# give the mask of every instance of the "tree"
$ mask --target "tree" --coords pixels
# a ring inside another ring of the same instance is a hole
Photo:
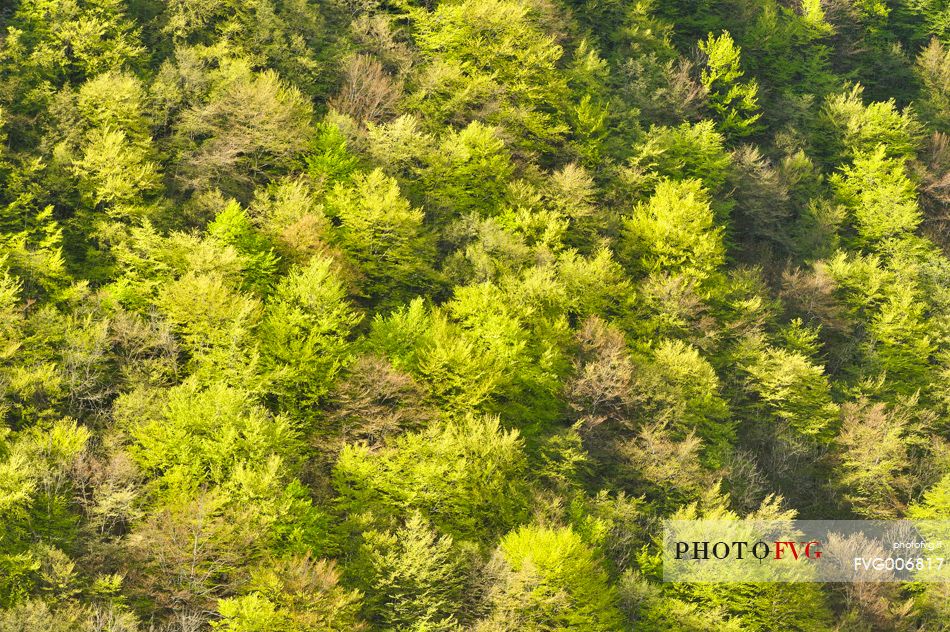
[[[199,378],[212,383],[225,375],[232,383],[258,388],[257,353],[251,337],[251,328],[259,322],[261,309],[259,301],[232,288],[222,273],[188,273],[176,280],[168,282],[162,286],[156,302],[160,310],[181,337],[183,345],[191,354],[191,361]]]
[[[630,620],[644,629],[687,629],[705,632],[737,632],[744,628],[740,620],[730,618],[724,610],[701,606],[666,592],[638,573],[628,572],[621,577],[619,587],[621,602]]]
[[[352,117],[358,121],[376,121],[393,111],[394,106],[400,96],[401,88],[385,71],[381,63],[373,57],[357,54],[349,59],[344,66],[344,83],[340,90],[331,100],[329,104],[331,108]]]
[[[435,411],[425,405],[423,388],[409,374],[398,370],[385,358],[373,354],[360,357],[349,368],[347,376],[337,384],[330,396],[329,431],[334,434],[339,433],[340,445],[331,442],[330,449],[336,451],[346,443],[364,441],[371,447],[385,444],[392,436],[408,430],[417,430],[433,421]]]
[[[387,449],[373,453],[365,446],[355,445],[345,446],[334,469],[334,484],[341,497],[341,506],[353,515],[369,511],[381,518],[407,516],[410,511],[417,510],[443,531],[460,540],[481,540],[487,536],[504,532],[525,516],[526,492],[521,477],[527,465],[523,451],[523,443],[517,431],[502,430],[496,417],[472,417],[461,421],[432,426],[421,432],[398,436]]]
[[[122,569],[128,578],[131,593],[152,601],[151,610],[167,615],[173,613],[185,620],[204,622],[219,598],[232,591],[246,579],[246,565],[264,557],[254,518],[249,512],[230,507],[220,493],[204,493],[193,499],[177,498],[167,505],[156,508],[147,518],[137,525],[127,541]]]
[[[895,519],[903,513],[916,482],[911,474],[915,459],[921,447],[921,440],[917,433],[921,431],[920,422],[914,418],[916,401],[910,400],[890,406],[863,400],[844,404],[842,408],[842,428],[836,441],[839,451],[836,457],[837,485],[841,486],[844,498],[852,507],[854,512],[869,519]]]
[[[733,152],[733,167],[728,182],[735,187],[734,196],[736,205],[730,217],[733,225],[741,225],[745,228],[733,237],[744,245],[744,250],[765,257],[773,250],[780,252],[790,250],[793,246],[788,229],[795,212],[790,185],[807,173],[799,173],[812,167],[804,153],[786,157],[781,163],[776,165],[752,145],[744,145]]]
[[[938,38],[932,38],[928,46],[922,50],[917,58],[916,71],[924,87],[923,97],[917,105],[922,117],[933,125],[938,131],[950,132],[950,69],[950,52]]]
[[[146,53],[139,38],[139,30],[122,5],[110,0],[92,0],[51,6],[42,2],[30,1],[17,6],[10,18],[10,31],[14,44],[3,57],[4,73],[21,72],[27,81],[19,87],[30,89],[48,80],[57,87],[70,80],[93,77],[103,72],[120,70],[127,65],[138,65]],[[17,101],[29,102],[30,98],[18,90]]]
[[[816,632],[827,628],[832,617],[827,597],[814,582],[803,582],[794,584],[769,582],[735,584],[695,582],[669,585],[670,591],[675,598],[697,605],[713,617],[727,616],[739,629],[765,632],[778,628],[789,628],[806,632]],[[677,510],[673,515],[672,520],[734,521],[741,519],[738,514],[727,508],[726,499],[713,488],[701,500]],[[746,521],[768,521],[783,522],[795,520],[795,511],[782,509],[783,497],[768,496],[757,509],[744,516]]]
[[[35,300],[41,297],[59,297],[70,284],[71,280],[67,270],[63,250],[63,231],[60,225],[53,217],[53,207],[47,207],[30,216],[29,221],[21,221],[22,228],[0,235],[0,255],[4,260],[4,265],[20,284],[21,295],[27,300]]]
[[[279,261],[268,238],[255,229],[247,212],[236,202],[230,201],[217,214],[214,219],[208,226],[208,237],[234,249],[239,256],[244,288],[252,291],[259,295],[266,295],[271,292]]]
[[[527,6],[504,0],[492,0],[486,3],[468,0],[459,4],[439,5],[434,11],[414,10],[415,40],[427,64],[410,98],[410,105],[434,123],[458,122],[465,124],[485,113],[488,121],[509,129],[525,151],[547,150],[562,139],[567,130],[557,108],[566,98],[567,87],[563,73],[555,66],[563,53],[562,48],[542,28],[541,16]]]
[[[712,121],[705,120],[695,124],[684,123],[676,127],[653,127],[648,133],[642,146],[638,148],[631,160],[631,172],[627,178],[647,191],[652,191],[663,179],[680,180],[696,179],[701,181],[706,189],[717,194],[726,182],[731,161],[730,157],[724,146],[725,138],[716,129]]]
[[[621,422],[630,414],[633,404],[633,392],[635,368],[621,331],[597,317],[589,317],[576,334],[578,351],[574,363],[574,374],[566,385],[566,393],[572,409],[591,426],[596,426],[606,421]]]
[[[630,283],[622,267],[609,248],[603,247],[588,257],[584,257],[572,250],[565,251],[560,257],[558,263],[558,277],[564,288],[568,313],[579,318],[587,316],[598,316],[605,317],[616,316],[623,312],[630,290]]]
[[[222,619],[212,623],[213,629],[231,632],[261,632],[270,631],[293,632],[357,632],[366,628],[357,616],[361,595],[355,591],[348,591],[339,585],[340,577],[334,563],[302,557],[274,560],[254,571],[247,588],[252,591],[242,596],[218,600],[218,611]]]
[[[225,48],[236,56],[254,60],[255,66],[275,69],[285,77],[293,77],[308,94],[325,94],[335,79],[326,72],[332,61],[337,63],[338,53],[324,13],[308,3],[295,0],[287,2],[275,2],[271,0],[227,0],[210,6],[198,0],[176,0],[160,10],[150,35],[156,41],[171,41],[179,52],[191,46],[199,50],[206,48]]]
[[[927,386],[931,378],[931,357],[934,349],[933,342],[924,324],[923,313],[924,308],[919,298],[919,293],[912,285],[901,285],[890,291],[878,313],[874,315],[868,325],[868,350],[873,368],[887,378],[886,390],[907,396]]]
[[[306,264],[314,255],[333,255],[330,249],[330,224],[312,186],[302,179],[281,180],[255,192],[254,199],[246,213],[251,222],[273,246],[281,258],[288,262],[300,265]]]
[[[705,462],[714,466],[720,465],[736,439],[728,405],[720,396],[720,381],[713,368],[694,348],[680,341],[664,340],[657,345],[648,361],[639,367],[633,391],[639,413],[661,428],[668,429],[676,440],[688,439],[694,434],[705,442],[702,448]]]
[[[761,406],[795,433],[820,441],[828,441],[835,432],[838,415],[838,406],[832,401],[829,381],[823,368],[799,353],[792,352],[779,348],[765,348],[755,353],[750,363],[744,367],[749,376],[748,388],[757,395]]]
[[[8,431],[0,431],[0,489],[3,499],[0,503],[0,523],[5,527],[0,542],[0,567],[3,571],[0,581],[0,604],[9,607],[23,600],[36,590],[45,555],[42,542],[68,567],[70,563],[55,546],[71,547],[76,537],[76,517],[68,507],[73,487],[68,473],[80,459],[90,437],[90,432],[72,420],[62,418],[46,426],[37,425],[19,434],[12,443],[7,439]]]
[[[661,514],[673,508],[700,497],[713,481],[709,471],[703,467],[704,458],[702,441],[690,431],[684,436],[676,436],[660,422],[646,422],[633,437],[620,442],[617,450],[621,458],[616,475],[626,488],[639,494],[650,500]],[[713,457],[717,462],[720,458],[718,454]]]
[[[295,86],[283,82],[273,70],[255,74],[246,70],[212,89],[206,103],[193,107],[182,114],[176,130],[178,141],[184,147],[182,161],[185,168],[182,175],[183,184],[190,188],[200,190],[215,186],[230,194],[240,195],[247,185],[260,181],[276,171],[291,166],[301,153],[312,133],[311,123],[312,107]]]
[[[891,242],[905,238],[916,229],[921,220],[914,185],[907,176],[903,164],[899,159],[887,158],[884,145],[880,145],[873,153],[856,155],[852,166],[845,167],[840,174],[833,175],[831,181],[838,198],[852,214],[859,245],[875,248],[888,247]]]
[[[911,0],[907,3],[909,9],[920,16],[925,21],[927,33],[936,36],[930,41],[934,41],[939,38],[945,41],[950,33],[950,12],[944,3],[933,0]]]
[[[916,521],[915,525],[925,539],[935,544],[932,550],[935,555],[946,555],[947,551],[946,540],[947,532],[945,524],[940,521],[950,506],[950,476],[945,475],[925,491],[921,498],[908,509],[907,518]],[[947,607],[948,590],[943,580],[945,576],[945,569],[920,573],[922,579],[932,581],[922,582],[923,589],[915,600],[915,606],[921,609],[926,617],[941,621],[946,620],[950,613]]]
[[[366,174],[356,174],[349,185],[338,184],[327,198],[327,212],[330,217],[340,222],[335,236],[342,249],[353,259],[359,273],[366,277],[360,291],[363,297],[389,297],[390,304],[403,302],[409,296],[427,287],[431,274],[429,267],[434,256],[433,244],[423,224],[424,216],[422,211],[414,208],[402,197],[397,182],[378,169]]]
[[[366,608],[372,621],[393,630],[458,630],[460,616],[464,616],[466,603],[472,598],[465,594],[468,570],[464,552],[454,547],[452,537],[439,535],[419,513],[413,513],[406,519],[405,524],[394,531],[383,532],[371,531],[365,534],[360,553],[364,560],[356,564],[361,571],[359,580],[366,588]]]
[[[822,139],[825,151],[831,151],[830,162],[836,164],[862,153],[872,153],[882,148],[887,158],[909,158],[915,154],[919,141],[919,124],[910,108],[899,111],[893,99],[885,102],[873,102],[865,107],[863,100],[864,88],[858,83],[848,91],[828,97],[822,111],[822,123],[829,127],[828,133],[831,138]]]
[[[482,215],[493,215],[500,212],[513,171],[510,154],[500,134],[501,130],[474,121],[458,132],[450,132],[433,151],[430,165],[422,174],[427,202],[446,215],[462,215],[468,213],[476,213]]]
[[[60,607],[52,607],[43,601],[38,599],[24,602],[12,608],[0,611],[0,632],[12,632],[24,630],[44,630],[50,632],[97,632],[102,629],[101,624],[108,625],[109,632],[137,632],[139,628],[135,617],[129,614],[105,609],[85,608],[74,603],[68,603]]]
[[[262,468],[273,458],[285,461],[295,458],[298,447],[297,432],[286,418],[271,416],[245,392],[217,383],[205,388],[189,384],[178,387],[167,394],[167,405],[155,412],[152,418],[139,419],[129,431],[134,443],[131,450],[133,456],[145,473],[152,475],[160,488],[190,492],[208,484],[226,484],[246,466]]]
[[[698,180],[677,181],[664,180],[657,186],[656,191],[647,203],[638,205],[625,223],[624,244],[625,253],[633,268],[647,273],[660,271],[679,272],[703,280],[723,263],[725,254],[722,239],[722,229],[714,226],[714,215],[709,203],[708,194]]]
[[[106,129],[91,131],[84,144],[82,156],[73,166],[73,172],[79,180],[79,189],[87,204],[93,207],[108,203],[110,212],[123,218],[143,212],[130,205],[158,186],[159,175],[156,165],[147,159],[147,152],[129,142],[124,131]]]
[[[701,79],[708,92],[708,100],[711,108],[718,117],[720,130],[728,137],[734,138],[747,136],[757,131],[756,123],[761,117],[757,99],[758,83],[754,80],[744,82],[740,80],[744,74],[740,66],[740,50],[728,32],[724,31],[720,36],[716,37],[710,32],[706,40],[699,41],[699,49],[706,57],[705,66],[702,71]]]
[[[504,291],[493,284],[484,283],[459,289],[458,295],[442,309],[428,310],[419,299],[383,318],[376,318],[370,340],[373,349],[388,355],[397,367],[409,370],[426,388],[428,402],[437,406],[452,418],[461,418],[471,413],[502,410],[519,420],[526,414],[537,417],[551,413],[556,406],[552,381],[559,356],[546,342],[534,340],[516,310],[505,304]],[[519,410],[519,402],[536,404],[529,411]]]
[[[270,373],[274,383],[271,389],[277,394],[284,408],[304,416],[327,394],[336,376],[349,363],[350,353],[347,339],[361,317],[347,302],[345,289],[336,274],[332,260],[315,256],[307,266],[295,269],[280,282],[266,308],[258,333],[263,342],[261,348],[263,369]]]
[[[498,286],[486,283],[457,288],[453,299],[445,306],[457,335],[446,329],[446,334],[456,335],[473,350],[476,358],[489,363],[498,381],[485,408],[495,411],[516,422],[535,423],[555,418],[560,408],[556,397],[558,389],[557,379],[567,364],[562,352],[566,333],[563,318],[560,314],[564,299],[562,290],[548,271],[541,270],[536,274],[526,273],[523,278],[510,279]],[[440,357],[442,344],[451,349],[451,340],[445,339],[433,346],[431,355],[425,358],[424,371],[436,370],[430,377],[436,385],[438,372],[452,371],[446,357]]]
[[[490,615],[476,626],[477,630],[491,631],[524,630],[563,630],[580,629],[605,632],[622,628],[622,618],[617,605],[617,594],[608,584],[607,576],[594,553],[570,527],[555,528],[526,525],[503,537],[489,568],[495,579],[489,590]]]

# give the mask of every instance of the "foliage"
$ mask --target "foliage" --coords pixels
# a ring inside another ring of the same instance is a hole
[[[708,91],[710,106],[719,118],[720,129],[728,136],[743,137],[755,132],[755,124],[761,116],[757,111],[758,107],[757,98],[758,87],[756,81],[744,82],[739,81],[744,74],[740,67],[740,51],[727,31],[716,38],[711,32],[707,39],[699,42],[699,49],[706,57],[705,67],[702,72],[702,83]]]
[[[367,610],[373,614],[372,619],[390,629],[458,630],[457,614],[466,601],[465,588],[466,572],[465,561],[449,536],[439,536],[418,513],[413,513],[402,527],[393,532],[370,531],[365,534],[361,552],[367,568],[360,580],[367,585]]]
[[[266,308],[260,327],[261,336],[264,341],[261,350],[263,368],[272,375],[273,389],[288,408],[302,414],[319,403],[321,398],[327,393],[335,377],[348,362],[350,353],[347,338],[360,317],[347,302],[344,287],[336,276],[332,260],[315,256],[305,267],[297,268],[284,277],[275,290]]]
[[[519,477],[526,467],[522,441],[517,432],[500,429],[497,418],[476,417],[431,428],[423,433],[406,434],[396,439],[392,446],[375,455],[364,446],[347,446],[341,454],[334,471],[334,481],[345,507],[351,512],[366,510],[378,513],[381,519],[408,509],[418,510],[449,534],[464,539],[479,538],[482,534],[503,532],[525,515],[526,491]]]
[[[458,630],[935,630],[950,627],[948,592],[942,583],[737,585],[661,582],[659,546],[665,519],[933,519],[947,512],[950,396],[950,11],[945,0],[458,0],[438,2],[358,0],[20,0],[0,6],[0,630],[119,632]]]
[[[497,587],[489,596],[493,612],[475,629],[494,630],[567,630],[577,628],[594,631],[615,630],[622,620],[616,605],[616,593],[607,586],[607,578],[594,554],[571,528],[552,528],[525,526],[503,537],[496,555],[494,572],[498,574]]]
[[[625,223],[625,249],[636,262],[638,268],[647,273],[660,271],[679,272],[703,279],[724,262],[724,251],[721,229],[715,228],[713,212],[708,201],[708,194],[697,180],[678,182],[668,181],[660,182],[649,202],[637,206],[632,215]]]

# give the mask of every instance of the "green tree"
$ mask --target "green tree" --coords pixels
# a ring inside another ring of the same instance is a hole
[[[219,273],[199,273],[189,272],[178,279],[162,285],[156,300],[158,307],[180,336],[182,344],[191,353],[191,362],[197,378],[212,383],[225,376],[233,383],[259,388],[258,355],[252,336],[252,328],[260,321],[261,309],[259,301],[234,289],[225,277]]]
[[[338,184],[327,198],[327,214],[340,222],[335,236],[343,250],[353,259],[359,273],[365,276],[365,282],[360,284],[362,297],[388,297],[390,304],[400,303],[429,284],[432,273],[429,267],[434,257],[434,245],[423,224],[424,215],[421,210],[413,208],[402,196],[397,182],[378,169],[366,174],[355,174],[350,185]]]
[[[159,487],[193,491],[205,485],[226,483],[246,466],[263,467],[274,457],[286,461],[296,458],[299,444],[298,433],[286,418],[271,416],[246,393],[219,383],[205,388],[188,385],[177,387],[167,394],[167,403],[146,417],[135,420],[129,432],[133,440],[132,455],[144,472],[152,476]]]
[[[294,411],[298,415],[309,416],[328,392],[335,378],[350,360],[348,337],[360,318],[347,301],[345,289],[338,278],[332,260],[315,256],[307,266],[295,269],[282,279],[266,307],[257,335],[261,338],[262,366],[269,373],[273,382],[272,389],[285,409]]]
[[[662,340],[652,352],[652,357],[639,369],[634,388],[635,397],[646,416],[670,430],[676,439],[682,440],[694,434],[701,438],[706,444],[703,449],[707,462],[714,465],[721,464],[735,439],[728,406],[720,396],[720,381],[713,368],[694,348],[680,341]]]
[[[102,73],[121,70],[127,66],[139,66],[147,54],[138,35],[140,30],[121,3],[110,0],[85,0],[63,3],[51,3],[40,0],[32,0],[15,5],[5,25],[7,36],[0,58],[0,84],[19,106],[10,114],[17,125],[16,138],[24,140],[37,132],[34,117],[51,105],[50,98],[53,92],[67,82],[91,78]]]
[[[928,46],[923,49],[917,58],[916,69],[917,74],[923,86],[923,94],[917,105],[922,117],[940,131],[950,132],[950,69],[950,52],[940,40],[933,38]]]
[[[485,112],[488,121],[510,130],[520,146],[527,151],[547,150],[561,140],[568,130],[558,110],[568,94],[564,74],[556,67],[564,51],[543,29],[542,16],[530,6],[504,0],[476,1],[468,0],[457,4],[440,5],[433,11],[418,10],[413,12],[416,42],[427,64],[410,98],[410,105],[434,123],[468,122]]]
[[[366,586],[366,608],[372,615],[372,619],[388,629],[399,630],[459,630],[459,618],[470,598],[465,594],[468,571],[464,553],[456,548],[451,537],[438,535],[419,513],[413,513],[398,530],[388,532],[370,531],[365,534],[359,554],[366,560],[355,566],[361,571],[359,581]]]
[[[827,442],[835,432],[838,418],[838,406],[832,401],[829,381],[823,367],[816,364],[802,354],[778,348],[767,347],[756,351],[750,363],[744,367],[749,376],[748,388],[756,394],[761,406],[778,420],[799,435]]]
[[[921,220],[914,184],[907,176],[903,163],[900,159],[887,158],[884,145],[880,145],[873,153],[856,155],[853,165],[843,169],[840,174],[834,174],[831,179],[837,197],[853,216],[858,245],[874,248],[887,248],[893,241],[905,238],[916,229]]]
[[[669,586],[674,597],[699,606],[702,611],[715,619],[724,615],[732,620],[726,624],[738,624],[738,629],[764,632],[778,628],[812,632],[827,629],[832,616],[827,596],[815,583],[805,582],[795,584],[779,583],[728,584],[699,582]],[[736,521],[741,517],[726,507],[726,499],[713,490],[700,501],[677,510],[673,515],[674,520]],[[796,512],[782,509],[782,498],[769,496],[756,509],[745,516],[745,520],[786,521],[795,519]]]
[[[631,160],[630,174],[624,179],[631,179],[631,183],[650,191],[665,178],[675,180],[699,179],[709,191],[718,194],[727,180],[731,159],[724,146],[724,136],[716,130],[712,121],[705,120],[695,124],[684,123],[676,127],[653,127],[648,133],[642,146],[638,148]]]
[[[697,180],[675,181],[666,180],[659,183],[654,194],[647,203],[639,204],[625,222],[624,243],[625,256],[635,269],[648,273],[658,271],[681,272],[702,280],[724,263],[725,251],[722,239],[722,229],[715,227],[713,211],[709,203],[708,193]]]
[[[707,39],[699,41],[699,50],[707,57],[701,79],[709,94],[709,104],[719,120],[719,128],[727,137],[734,138],[747,136],[757,131],[757,123],[761,116],[757,99],[758,85],[755,80],[741,81],[744,74],[740,65],[740,50],[728,32],[724,32],[717,38],[710,32]]]
[[[494,215],[500,211],[500,206],[505,199],[509,182],[513,172],[510,153],[505,146],[498,128],[489,127],[475,121],[459,131],[448,134],[433,152],[431,162],[423,176],[426,201],[445,215],[459,215],[467,213],[477,213],[481,215]]]
[[[823,108],[821,123],[829,128],[826,133],[828,137],[820,139],[823,152],[831,152],[830,158],[833,165],[863,153],[873,153],[882,147],[887,158],[908,158],[914,155],[919,144],[920,125],[910,107],[900,111],[893,99],[885,102],[873,102],[865,106],[863,100],[864,88],[857,83],[848,91],[828,97]]]
[[[251,591],[246,595],[218,600],[218,609],[221,619],[212,623],[212,628],[232,632],[352,632],[366,629],[357,616],[361,594],[355,591],[348,591],[339,585],[339,574],[333,562],[302,557],[274,560],[253,572],[248,587]]]
[[[931,357],[934,351],[934,345],[924,317],[925,307],[920,299],[920,293],[911,285],[900,285],[893,288],[868,325],[868,350],[873,368],[887,378],[886,388],[890,391],[909,396],[919,389],[926,388],[931,378]]]
[[[908,400],[891,406],[862,400],[844,404],[842,408],[842,428],[836,440],[838,451],[836,458],[837,484],[841,486],[843,498],[850,504],[856,514],[872,519],[895,519],[906,510],[907,502],[915,487],[913,468],[922,446],[921,421],[914,418],[916,401]]]
[[[373,453],[366,446],[350,445],[343,449],[334,469],[334,484],[341,497],[341,506],[352,514],[370,511],[382,518],[388,516],[404,516],[416,509],[448,534],[460,539],[479,541],[488,536],[504,532],[525,516],[526,492],[522,477],[527,467],[522,440],[517,432],[502,430],[496,417],[473,417],[461,421],[435,425],[426,430],[397,437],[389,448]]]
[[[123,131],[106,129],[90,132],[82,150],[82,156],[73,166],[73,172],[79,180],[79,190],[85,201],[92,207],[107,204],[110,212],[120,218],[134,218],[144,211],[131,205],[142,196],[157,187],[160,174],[155,164],[148,159],[146,150],[132,145]]]
[[[160,29],[150,35],[157,41],[171,40],[181,50],[187,46],[194,46],[197,50],[225,46],[237,56],[254,60],[255,66],[272,68],[287,77],[296,77],[300,87],[315,94],[325,92],[333,81],[325,75],[329,63],[336,55],[324,12],[303,1],[277,2],[270,0],[226,0],[210,6],[198,0],[176,0],[161,7],[157,20]]]
[[[530,525],[521,527],[502,538],[491,567],[494,581],[489,591],[490,615],[476,626],[477,630],[493,631],[522,630],[563,630],[580,629],[603,632],[622,629],[623,620],[617,605],[617,595],[593,550],[570,528],[549,528]]]

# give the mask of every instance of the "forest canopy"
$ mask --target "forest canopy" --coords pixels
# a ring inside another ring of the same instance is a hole
[[[660,535],[665,518],[946,519],[950,504],[950,4],[938,0],[6,0],[0,14],[0,632],[612,631],[938,630],[950,626],[947,584],[663,584]]]

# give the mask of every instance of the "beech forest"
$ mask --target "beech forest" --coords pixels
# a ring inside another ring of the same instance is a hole
[[[665,519],[950,520],[950,2],[946,0],[0,0],[0,632],[308,632],[933,631],[950,629],[950,583],[675,583],[662,581],[662,534]]]

